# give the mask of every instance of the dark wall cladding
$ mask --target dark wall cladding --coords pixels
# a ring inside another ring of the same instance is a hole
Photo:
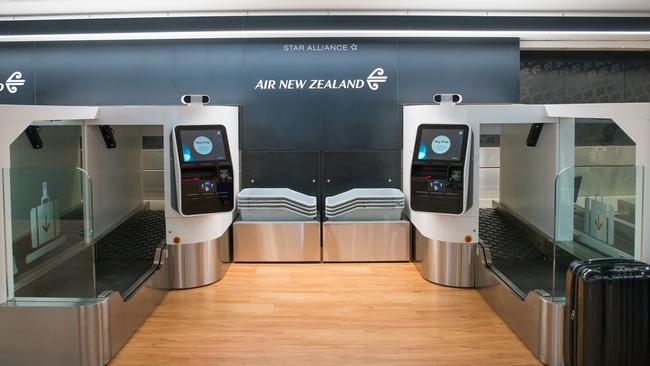
[[[520,89],[520,102],[527,104],[593,103],[650,102],[650,53],[624,52],[522,52],[521,56]]]
[[[399,187],[401,175],[400,151],[402,147],[401,104],[431,102],[434,93],[450,92],[463,94],[465,103],[516,103],[519,99],[519,49],[517,39],[433,39],[411,40],[386,38],[368,39],[219,40],[62,42],[0,45],[0,83],[16,70],[22,71],[25,85],[13,93],[0,90],[0,104],[85,105],[179,105],[182,94],[209,94],[213,104],[241,105],[240,135],[243,187],[290,187],[313,195],[334,194],[353,187]],[[343,82],[357,87],[337,87]]]

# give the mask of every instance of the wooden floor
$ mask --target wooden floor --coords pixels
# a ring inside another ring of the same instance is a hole
[[[422,279],[411,263],[391,264],[233,264],[223,281],[210,286],[192,290],[172,291],[111,363],[110,366],[127,365],[371,365],[540,365],[535,358],[484,301],[476,290],[448,288],[431,284]]]

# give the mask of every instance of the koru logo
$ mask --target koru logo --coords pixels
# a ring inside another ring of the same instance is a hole
[[[374,91],[378,90],[379,86],[379,83],[384,83],[386,82],[388,77],[384,75],[385,73],[383,68],[375,68],[367,78],[367,84],[370,89]]]
[[[17,72],[12,73],[5,83],[0,83],[0,93],[6,88],[9,93],[14,94],[18,91],[18,87],[24,86],[26,81],[23,78],[23,74],[19,71],[15,71]]]

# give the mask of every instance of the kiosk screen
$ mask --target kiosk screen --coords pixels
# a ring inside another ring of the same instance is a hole
[[[213,161],[220,161],[227,160],[226,150],[223,137],[223,131],[220,129],[180,129],[181,161],[184,163],[204,162]]]
[[[174,176],[176,199],[174,208],[186,216],[232,211],[234,207],[234,181],[233,166],[229,150],[229,145],[225,127],[221,125],[180,125],[174,127],[174,144],[179,158],[174,160],[175,165]]]
[[[420,135],[418,141],[418,147],[417,160],[422,161],[428,161],[432,160],[439,161],[461,161],[465,147],[468,131],[466,126],[459,126],[451,128],[424,128],[420,131]]]

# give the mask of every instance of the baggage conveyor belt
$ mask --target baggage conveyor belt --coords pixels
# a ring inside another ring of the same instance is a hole
[[[165,222],[164,211],[155,211],[143,210],[132,216],[102,238],[96,244],[96,291],[98,295],[109,290],[120,292],[123,298],[128,297],[134,286],[142,278],[152,273],[155,269],[154,261],[156,250],[165,240]]]
[[[555,247],[556,265],[553,269],[553,261],[541,252],[530,237],[530,233],[524,232],[532,230],[510,215],[506,214],[495,208],[481,208],[479,216],[479,232],[480,244],[489,249],[491,257],[491,267],[499,277],[512,287],[523,300],[529,292],[538,289],[544,290],[550,293],[554,292],[555,296],[564,296],[565,290],[565,275],[569,264],[575,257],[559,247]],[[553,277],[555,277],[555,289],[553,289]]]

